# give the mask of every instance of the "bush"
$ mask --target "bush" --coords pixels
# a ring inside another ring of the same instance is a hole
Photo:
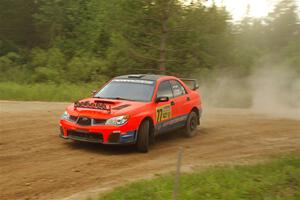
[[[33,73],[29,73],[29,71],[23,63],[24,62],[24,58],[18,54],[14,52],[11,52],[2,57],[1,55],[0,60],[0,72],[1,70],[0,77],[0,81],[7,81],[22,82],[31,78],[31,74]]]
[[[35,72],[34,76],[34,80],[37,82],[46,82],[53,81],[58,83],[59,81],[60,83],[60,75],[56,69],[44,67],[38,67],[33,71]]]
[[[31,61],[30,59],[31,64],[34,68],[39,67],[44,67],[55,68],[58,70],[62,70],[64,67],[66,63],[66,60],[64,54],[57,48],[51,48],[47,50],[45,50],[38,48],[36,48],[31,51]]]
[[[73,59],[68,63],[66,79],[71,82],[76,83],[81,82],[102,81],[107,79],[107,78],[103,73],[105,70],[106,63],[103,61],[95,57],[83,56],[81,57],[73,57]]]

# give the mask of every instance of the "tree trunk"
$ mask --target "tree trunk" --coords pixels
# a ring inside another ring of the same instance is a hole
[[[164,17],[162,20],[160,43],[160,51],[159,66],[159,70],[161,70],[163,72],[167,71],[166,70],[166,50],[167,34],[167,17]]]

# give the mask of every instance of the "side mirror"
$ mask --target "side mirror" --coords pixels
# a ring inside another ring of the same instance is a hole
[[[195,92],[195,90],[199,89],[199,85],[197,84],[196,83],[193,89]]]
[[[97,91],[95,90],[94,89],[91,93],[93,97],[96,95]]]
[[[156,103],[161,102],[168,102],[169,101],[169,97],[163,96],[161,97],[157,97],[156,99]]]

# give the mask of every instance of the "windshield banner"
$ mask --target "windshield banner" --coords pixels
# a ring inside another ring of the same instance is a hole
[[[154,81],[148,80],[144,80],[128,79],[113,79],[112,82],[116,82],[131,83],[136,83],[140,84],[153,85],[154,83]]]

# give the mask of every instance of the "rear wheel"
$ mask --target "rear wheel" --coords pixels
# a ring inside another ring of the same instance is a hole
[[[197,133],[198,119],[199,121],[197,113],[194,111],[192,111],[188,116],[188,117],[185,128],[184,127],[185,136],[190,137],[192,137],[196,135]]]
[[[146,120],[142,122],[138,130],[137,146],[137,149],[139,152],[146,153],[149,151],[149,128],[150,124],[148,120]]]

